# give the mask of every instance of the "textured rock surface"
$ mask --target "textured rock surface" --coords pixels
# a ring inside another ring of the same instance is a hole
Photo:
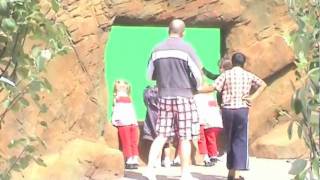
[[[300,158],[305,156],[307,153],[303,140],[299,138],[296,132],[297,132],[297,128],[298,127],[294,126],[293,131],[294,132],[292,137],[290,140],[287,136],[283,136],[283,134],[287,134],[287,128],[289,125],[289,123],[283,123],[285,124],[278,125],[267,134],[258,138],[251,146],[253,150],[251,151],[257,156],[264,156],[269,158],[278,159]]]
[[[248,57],[248,62],[246,68],[269,82],[269,87],[252,107],[250,135],[252,142],[268,132],[273,133],[271,125],[275,110],[280,106],[288,107],[292,93],[292,84],[287,80],[294,79],[293,70],[287,70],[292,64],[294,58],[291,50],[286,43],[283,37],[296,28],[295,23],[289,18],[285,4],[282,0],[268,0],[264,1],[242,0],[144,0],[62,0],[62,9],[56,18],[66,24],[71,34],[74,49],[69,55],[58,58],[51,62],[46,75],[52,84],[54,91],[50,94],[43,94],[42,100],[49,105],[49,112],[43,115],[39,114],[36,107],[31,107],[16,115],[8,115],[5,126],[0,130],[1,141],[0,146],[1,152],[7,153],[6,145],[10,139],[20,136],[16,129],[26,128],[29,134],[38,134],[47,142],[48,146],[46,153],[53,153],[58,151],[74,138],[84,137],[98,139],[103,129],[107,141],[110,147],[118,148],[118,141],[116,131],[110,124],[104,125],[106,118],[106,109],[107,90],[104,75],[104,65],[103,60],[105,43],[107,42],[108,32],[113,23],[134,25],[145,24],[166,25],[174,17],[184,19],[189,26],[214,27],[221,27],[224,40],[223,44],[225,53],[231,53],[235,51],[243,51]],[[50,126],[45,130],[37,124],[41,121],[46,121]],[[256,146],[251,146],[253,153],[266,158],[267,154],[256,153]],[[285,137],[286,133],[279,135]]]

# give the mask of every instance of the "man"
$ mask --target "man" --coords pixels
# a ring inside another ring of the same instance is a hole
[[[193,97],[194,93],[201,83],[202,71],[201,73],[202,66],[192,46],[187,43],[182,39],[184,35],[185,25],[183,21],[179,19],[174,19],[169,26],[169,38],[155,47],[152,53],[148,66],[147,74],[148,78],[156,81],[159,93],[159,115],[156,127],[157,131],[157,136],[153,142],[150,149],[148,163],[148,168],[143,175],[149,179],[155,179],[154,169],[152,170],[154,163],[167,139],[177,135],[179,139],[179,143],[181,163],[181,179],[186,180],[193,179],[189,170],[189,165],[191,150],[191,140],[195,138],[199,135],[199,121],[195,103]]]
[[[227,140],[227,168],[229,169],[228,180],[243,180],[244,178],[240,175],[240,171],[244,170],[248,170],[248,124],[248,114],[251,103],[266,87],[266,83],[255,75],[243,69],[246,59],[242,53],[235,53],[232,57],[232,62],[233,68],[222,73],[216,80],[212,87],[202,87],[199,91],[205,92],[210,91],[215,89],[222,94],[222,116],[225,133]],[[250,95],[250,90],[254,87],[259,87],[254,93]]]

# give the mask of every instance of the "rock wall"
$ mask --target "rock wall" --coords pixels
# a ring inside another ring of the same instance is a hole
[[[288,15],[286,6],[282,0],[268,0],[264,1],[244,0],[62,0],[62,8],[56,18],[66,24],[71,34],[74,49],[67,55],[50,62],[46,75],[53,86],[53,93],[42,95],[42,100],[49,104],[49,112],[43,115],[39,114],[34,106],[26,109],[18,115],[9,115],[3,128],[0,132],[2,139],[0,143],[1,152],[7,152],[6,146],[11,138],[19,136],[16,130],[23,126],[31,133],[35,133],[44,138],[48,145],[46,153],[59,151],[70,141],[76,138],[85,138],[98,139],[103,128],[106,136],[105,136],[110,147],[118,148],[116,131],[110,124],[104,125],[106,118],[107,91],[104,74],[104,48],[108,38],[108,32],[113,24],[137,25],[142,24],[167,25],[172,18],[180,18],[186,21],[188,26],[211,27],[221,27],[223,35],[223,53],[229,53],[240,51],[246,54],[248,58],[246,69],[265,79],[269,86],[262,95],[253,105],[250,116],[250,138],[251,144],[258,139],[261,145],[261,137],[273,132],[275,111],[280,107],[288,108],[293,90],[292,85],[296,84],[293,67],[294,56],[284,37],[297,27]],[[38,121],[46,121],[50,126],[45,130],[38,125]],[[291,157],[300,156],[302,152],[294,152]],[[251,146],[252,152],[256,152],[256,146]],[[254,154],[264,157],[269,156],[259,153]],[[16,119],[25,120],[27,121],[16,121]],[[283,137],[287,136],[284,132]]]

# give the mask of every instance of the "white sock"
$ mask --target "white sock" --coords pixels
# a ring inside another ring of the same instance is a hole
[[[206,155],[205,153],[204,158],[205,163],[206,162],[210,162],[210,159],[207,153]]]

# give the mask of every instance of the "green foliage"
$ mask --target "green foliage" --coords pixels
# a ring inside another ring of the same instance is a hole
[[[1,26],[0,31],[0,77],[7,79],[12,83],[4,81],[0,81],[0,92],[4,91],[7,92],[7,96],[2,101],[2,103],[6,108],[0,116],[0,127],[4,120],[5,114],[10,110],[17,112],[30,105],[29,100],[33,100],[38,106],[40,112],[46,112],[46,106],[39,103],[39,98],[35,98],[39,92],[46,91],[50,92],[52,89],[51,85],[48,80],[42,76],[42,72],[45,71],[45,67],[50,59],[57,55],[66,53],[69,48],[66,44],[68,39],[65,26],[62,24],[49,19],[41,12],[40,1],[38,0],[0,0],[0,22]],[[27,38],[31,38],[35,43],[30,52],[25,52],[25,42]],[[56,13],[59,9],[59,4],[58,0],[48,0],[52,8]],[[27,97],[31,95],[31,99]]]
[[[46,146],[44,142],[38,137],[32,137],[28,136],[30,137],[19,138],[21,139],[12,140],[8,146],[9,149],[19,149],[20,151],[18,155],[16,155],[9,157],[5,158],[0,156],[0,160],[7,165],[5,169],[3,169],[0,175],[0,179],[2,180],[11,178],[11,170],[15,171],[20,172],[27,167],[30,163],[32,161],[36,162],[37,164],[42,166],[46,166],[46,165],[39,155],[35,155],[38,154],[38,147],[39,145],[45,148],[46,148]]]
[[[319,171],[320,161],[319,130],[320,128],[319,123],[320,119],[319,115],[320,111],[320,96],[319,92],[320,82],[320,8],[320,0],[288,0],[289,9],[290,13],[298,25],[298,29],[296,32],[292,33],[289,42],[293,47],[296,55],[297,76],[301,81],[303,85],[301,88],[297,89],[292,99],[292,108],[299,117],[292,120],[297,124],[298,128],[297,132],[299,137],[303,139],[306,145],[310,150],[309,163],[304,160],[296,160],[293,164],[290,173],[296,175],[295,179],[299,180],[310,179],[320,179]],[[292,136],[292,127],[293,123],[290,123],[288,130],[288,135],[290,139]]]
[[[59,0],[42,0],[40,6],[40,0],[0,0],[0,91],[1,97],[0,102],[3,106],[0,106],[0,128],[6,120],[6,116],[8,112],[19,112],[32,104],[36,105],[39,109],[39,113],[44,113],[48,111],[48,107],[40,99],[39,92],[52,92],[52,87],[49,81],[44,77],[43,73],[46,69],[46,65],[54,56],[66,54],[69,49],[68,42],[68,36],[66,28],[63,24],[55,21],[55,17],[49,17],[42,13],[41,5],[49,3],[53,12],[49,14],[54,14],[59,11]],[[12,142],[7,147],[14,152],[21,152],[13,156],[4,157],[0,155],[0,162],[1,166],[0,173],[0,180],[5,179],[11,179],[11,171],[22,171],[33,161],[42,166],[46,165],[39,155],[38,148],[45,147],[45,143],[38,136],[32,137],[21,126],[19,130],[22,138],[10,141]],[[42,127],[47,128],[48,124],[43,120],[38,123]],[[27,40],[29,45],[32,43],[33,47],[29,50],[25,45]]]

